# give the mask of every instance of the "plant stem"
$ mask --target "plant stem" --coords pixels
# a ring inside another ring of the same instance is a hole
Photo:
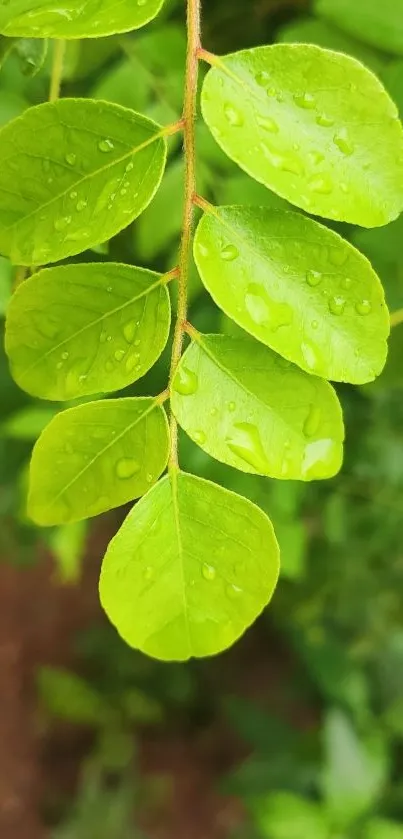
[[[182,353],[183,339],[183,329],[187,314],[187,290],[194,210],[193,205],[193,198],[196,188],[195,129],[197,87],[198,77],[198,52],[200,48],[200,22],[201,0],[187,0],[187,47],[185,87],[183,112],[185,169],[184,200],[183,222],[179,261],[179,270],[177,316],[173,341],[170,372],[170,388]],[[178,468],[178,431],[176,421],[171,411],[170,427],[171,431],[171,444],[170,467]]]
[[[59,98],[62,79],[64,58],[65,54],[66,44],[66,40],[55,40],[54,42],[53,61],[52,66],[50,87],[49,96],[49,101],[54,102]]]

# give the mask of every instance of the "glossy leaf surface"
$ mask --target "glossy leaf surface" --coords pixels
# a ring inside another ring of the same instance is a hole
[[[343,30],[365,42],[391,53],[403,54],[403,0],[385,0],[381,3],[376,0],[331,0],[316,0],[315,5],[316,12],[327,20],[338,26]]]
[[[337,234],[300,214],[270,210],[265,208],[221,207],[209,209],[200,222],[195,239],[195,258],[203,282],[215,301],[227,315],[256,338],[306,371],[330,379],[360,384],[374,379],[384,366],[387,350],[386,340],[389,333],[389,318],[380,281],[365,258]]]
[[[175,472],[159,482],[134,508],[109,546],[103,564],[100,583],[101,602],[110,619],[126,642],[154,657],[166,660],[185,660],[193,656],[205,656],[220,652],[234,642],[255,619],[270,599],[277,581],[279,564],[278,547],[270,521],[263,512],[249,501],[214,484],[188,474]]]
[[[341,468],[344,432],[341,411],[335,392],[327,382],[306,374],[252,339],[217,335],[198,336],[185,353],[173,381],[172,408],[179,423],[194,441],[210,455],[227,464],[243,471],[278,478],[306,480],[331,477]]]
[[[74,39],[79,38],[95,38],[140,28],[156,16],[161,8],[163,0],[110,0],[85,0],[81,2],[74,0],[63,0],[62,4],[54,0],[3,0],[0,4],[0,33],[9,36]]]
[[[152,398],[124,398],[117,400],[106,400],[80,405],[57,415],[45,430],[34,447],[31,464],[28,510],[32,519],[40,525],[55,525],[91,517],[141,496],[162,473],[167,463],[169,443],[167,420],[163,408]]]
[[[47,399],[62,400],[121,389],[142,376],[155,362],[163,350],[169,333],[170,315],[169,295],[162,276],[150,271],[116,263],[97,263],[50,268],[37,273],[18,287],[9,307],[6,334],[6,349],[10,359],[13,376],[20,386],[31,394]]]
[[[403,132],[394,103],[374,75],[350,56],[332,52],[313,45],[277,44],[236,53],[216,59],[204,82],[202,94],[202,115],[218,143],[229,156],[254,178],[307,212],[368,227],[383,225],[395,218],[403,208]]]
[[[3,129],[0,135],[0,153],[2,160],[0,175],[0,250],[16,264],[37,265],[54,262],[87,249],[112,237],[139,215],[152,198],[160,182],[165,165],[166,143],[157,124],[138,114],[112,104],[78,99],[64,99],[51,104],[47,103],[30,109]]]

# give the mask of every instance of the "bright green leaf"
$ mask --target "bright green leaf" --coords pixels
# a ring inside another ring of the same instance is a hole
[[[163,0],[103,0],[80,3],[75,0],[63,0],[62,8],[57,0],[3,0],[0,7],[0,33],[9,36],[21,36],[25,37],[74,39],[79,38],[97,38],[140,28],[154,18],[161,8]]]
[[[143,495],[162,473],[167,463],[169,442],[167,419],[163,409],[154,398],[125,398],[87,403],[58,414],[44,431],[34,447],[31,464],[28,510],[32,519],[40,525],[55,525],[91,517]]]
[[[335,24],[348,33],[369,44],[392,53],[403,54],[403,0],[385,0],[381,3],[376,0],[316,0],[315,5],[316,12],[327,20]]]
[[[383,369],[387,351],[386,340],[389,333],[389,319],[380,282],[367,260],[339,235],[300,214],[272,210],[265,208],[211,207],[201,220],[195,238],[195,260],[204,284],[221,309],[238,324],[268,346],[303,369],[325,378],[359,384],[372,380]]]
[[[195,442],[209,454],[219,460],[242,471],[278,478],[310,480],[331,477],[341,468],[344,432],[341,410],[334,390],[327,382],[306,374],[252,339],[217,335],[197,336],[183,356],[173,382],[172,407],[178,422]]]
[[[16,264],[37,265],[54,262],[111,238],[138,216],[151,200],[161,180],[166,160],[166,142],[158,125],[143,116],[115,105],[91,100],[63,99],[53,103],[47,103],[30,109],[0,132],[0,153],[2,160],[0,175],[0,250]]]
[[[231,158],[253,177],[294,204],[311,213],[368,227],[385,224],[396,217],[403,208],[403,129],[397,118],[397,109],[380,83],[370,71],[349,56],[328,51],[312,45],[277,44],[236,53],[216,59],[204,82],[202,94],[203,116],[218,143]]]
[[[364,839],[401,839],[403,834],[403,824],[382,819],[374,819],[369,822],[364,835]]]
[[[40,667],[37,677],[37,686],[40,697],[48,713],[57,718],[70,721],[76,724],[95,725],[102,724],[107,716],[109,709],[101,694],[94,690],[90,684],[82,679],[76,674],[63,669],[48,667]]]
[[[52,554],[53,559],[57,569],[56,573],[58,581],[64,585],[75,584],[79,582],[85,554],[87,530],[87,524],[84,520],[60,526],[50,531],[49,544]]]
[[[165,346],[169,332],[170,318],[170,302],[163,276],[147,270],[114,263],[96,263],[61,266],[38,272],[19,286],[12,299],[8,311],[6,338],[6,349],[10,359],[13,376],[19,385],[29,393],[46,399],[63,400],[122,389],[142,376],[155,362]]]
[[[278,576],[278,547],[270,521],[261,510],[247,500],[214,484],[185,473],[173,471],[153,488],[134,508],[110,544],[103,563],[100,584],[101,602],[110,619],[126,642],[150,655],[163,660],[185,660],[192,656],[205,656],[217,653],[231,645],[256,618],[271,598]]]
[[[324,809],[318,804],[298,796],[290,792],[279,791],[271,794],[266,798],[256,799],[251,806],[254,820],[263,839],[321,839],[330,839],[330,830],[326,820]]]

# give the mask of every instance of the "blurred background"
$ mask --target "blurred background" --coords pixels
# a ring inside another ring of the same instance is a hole
[[[345,464],[338,478],[309,485],[271,481],[238,473],[213,461],[182,435],[182,466],[252,498],[273,518],[282,551],[282,576],[272,604],[242,640],[219,658],[180,665],[158,663],[126,647],[106,620],[98,604],[97,583],[101,556],[127,511],[117,510],[94,521],[40,531],[25,516],[27,469],[32,445],[43,427],[62,406],[33,401],[12,383],[2,347],[0,356],[0,836],[5,839],[403,839],[403,577],[402,516],[403,495],[403,324],[393,328],[388,365],[377,383],[361,388],[338,386],[348,428]],[[348,52],[376,72],[403,110],[403,38],[396,37],[403,28],[403,4],[334,0],[336,19],[305,0],[204,0],[204,47],[221,53],[274,41],[305,41]],[[131,35],[68,44],[62,94],[106,99],[144,112],[163,124],[177,120],[181,111],[185,41],[183,0],[166,0],[164,11],[152,25]],[[183,170],[179,136],[171,140],[169,163],[163,184],[151,206],[129,229],[80,260],[113,259],[166,271],[175,265],[181,222]],[[47,98],[53,45],[20,40],[10,52],[1,40],[0,124]],[[201,123],[198,127],[199,191],[214,202],[289,206],[243,173],[222,154]],[[392,313],[403,307],[403,217],[383,229],[367,230],[331,224],[371,259],[383,282]],[[216,309],[192,269],[190,320],[202,331],[229,331],[235,328]],[[168,353],[130,393],[157,393],[166,386]],[[0,257],[0,331],[15,278],[10,262]]]

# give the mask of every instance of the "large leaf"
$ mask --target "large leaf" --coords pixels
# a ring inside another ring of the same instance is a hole
[[[215,458],[242,471],[278,478],[306,480],[331,477],[339,470],[342,460],[344,432],[341,411],[335,392],[329,384],[318,378],[310,376],[290,364],[284,365],[284,360],[252,339],[215,335],[197,337],[183,356],[173,382],[172,408],[179,423],[194,441]]]
[[[30,109],[0,132],[0,154],[2,161],[0,173],[0,250],[16,264],[37,265],[54,262],[109,239],[138,216],[152,198],[161,180],[166,158],[166,142],[158,125],[145,117],[115,105],[89,100],[63,99],[53,103],[47,103]]]
[[[141,496],[162,473],[167,463],[169,438],[165,412],[154,398],[125,398],[116,400],[106,400],[80,405],[57,415],[45,430],[34,447],[31,464],[28,508],[30,516],[40,525],[55,525],[91,517]]]
[[[81,3],[76,0],[63,0],[62,4],[54,0],[3,0],[0,4],[0,33],[9,36],[64,38],[68,39],[85,38],[95,38],[140,28],[156,16],[161,8],[163,0],[100,0],[85,0]]]
[[[110,544],[103,563],[100,585],[101,601],[109,617],[127,643],[157,658],[168,660],[185,660],[192,656],[206,656],[219,652],[233,643],[255,619],[270,599],[278,577],[278,547],[270,521],[263,512],[249,501],[212,483],[175,470],[161,481],[136,505]]]
[[[214,208],[209,205],[195,236],[195,258],[203,282],[217,304],[237,323],[261,341],[305,370],[325,378],[359,384],[374,379],[384,365],[387,351],[386,340],[389,333],[389,319],[380,282],[367,260],[354,248],[334,232],[299,214],[260,208],[226,207]]]
[[[315,7],[317,13],[338,26],[345,31],[365,42],[392,53],[403,54],[403,0],[385,0],[381,3],[375,0],[326,0],[316,0]]]
[[[13,376],[20,386],[32,395],[55,400],[61,400],[121,389],[142,376],[152,366],[163,350],[169,333],[170,315],[170,304],[164,276],[142,269],[115,263],[78,264],[42,270],[20,285],[12,299],[8,312],[6,336],[6,349],[10,359]]]
[[[397,118],[397,109],[380,83],[370,71],[349,56],[328,51],[313,45],[277,44],[236,53],[214,60],[214,65],[205,78],[202,94],[203,116],[218,143],[230,157],[252,176],[280,195],[308,212],[369,227],[385,224],[396,217],[403,208],[403,129]]]

